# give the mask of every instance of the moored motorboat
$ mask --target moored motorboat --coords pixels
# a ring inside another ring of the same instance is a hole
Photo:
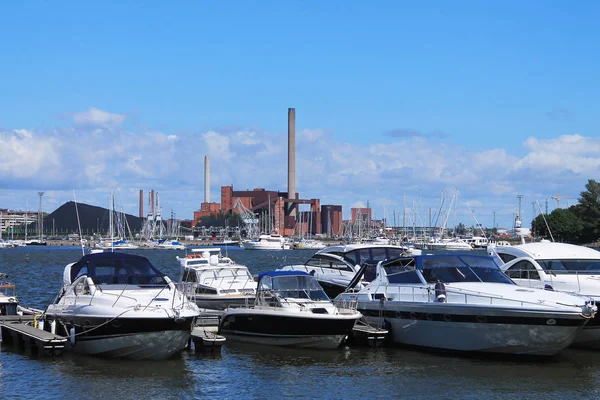
[[[378,261],[394,259],[404,254],[420,254],[420,250],[410,249],[404,246],[377,244],[350,244],[330,246],[318,251],[303,264],[284,266],[278,270],[287,271],[302,271],[313,274],[330,298],[334,298],[339,294],[343,292],[364,263],[376,264]],[[362,286],[370,281],[373,277],[368,274],[363,277],[358,284]]]
[[[250,240],[246,240],[242,241],[243,247],[247,250],[280,250],[287,249],[291,248],[291,246],[284,237],[278,234],[261,234],[258,238]]]
[[[357,301],[359,310],[371,324],[376,326],[382,324],[389,329],[394,342],[399,344],[447,350],[539,355],[553,355],[570,345],[578,332],[594,315],[597,309],[588,298],[545,290],[522,288],[512,282],[504,275],[491,257],[481,256],[445,254],[407,257],[380,263],[376,266],[376,278],[366,287],[357,292],[344,292],[335,301]],[[356,279],[370,266],[364,265]]]
[[[0,272],[0,315],[18,315],[18,299],[16,293],[16,287],[11,283],[7,281],[8,275]]]
[[[235,263],[231,258],[223,256],[220,248],[216,247],[193,249],[183,257],[177,257],[180,263],[182,272],[181,279],[182,289],[187,296],[194,301],[199,307],[214,310],[223,310],[232,305],[245,305],[253,303],[256,293],[256,282],[245,265]]]
[[[145,257],[113,252],[103,252],[83,256],[78,262],[67,265],[64,270],[62,287],[55,301],[46,309],[44,317],[46,330],[69,337],[69,349],[79,353],[109,357],[118,357],[134,359],[165,359],[186,347],[196,318],[200,313],[198,307],[185,296],[168,277],[160,272]]]
[[[224,312],[219,328],[219,333],[231,340],[260,344],[299,347],[322,348],[337,348],[350,333],[355,323],[362,315],[353,308],[346,306],[334,306],[312,275],[299,271],[272,271],[260,274],[256,301],[251,307],[230,307]]]
[[[592,298],[596,303],[600,303],[600,251],[583,246],[545,241],[510,246],[493,245],[488,247],[488,253],[495,258],[503,271],[518,285],[531,288],[543,288],[558,291],[577,294]],[[573,346],[600,349],[600,317],[597,313],[595,318],[585,325],[583,329],[578,333],[573,342]]]

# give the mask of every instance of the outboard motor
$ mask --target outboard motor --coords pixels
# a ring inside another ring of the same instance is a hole
[[[446,301],[446,290],[445,285],[441,282],[437,282],[435,285],[435,292],[436,302],[445,303]]]

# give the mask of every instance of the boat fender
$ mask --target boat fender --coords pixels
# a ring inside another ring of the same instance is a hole
[[[446,301],[446,290],[445,285],[441,282],[437,282],[435,285],[435,290],[436,302],[445,303]]]
[[[70,344],[73,346],[75,346],[76,342],[76,332],[74,327],[71,327],[69,331]]]
[[[45,325],[45,323],[43,315],[39,318],[38,323],[38,329],[42,330],[43,332]]]
[[[52,320],[50,323],[50,330],[52,334],[56,334],[56,320]]]

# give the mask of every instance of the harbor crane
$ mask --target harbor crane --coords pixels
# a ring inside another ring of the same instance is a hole
[[[559,194],[558,194],[554,196],[551,196],[551,198],[557,201],[557,208],[560,209],[560,201],[561,199],[565,199],[574,198],[571,196],[562,196]]]

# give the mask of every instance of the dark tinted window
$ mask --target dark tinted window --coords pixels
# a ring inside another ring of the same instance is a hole
[[[600,270],[600,260],[596,259],[553,259],[549,260],[536,260],[544,270],[549,271],[557,272],[582,271],[596,271]]]
[[[394,264],[396,265],[389,265],[384,268],[386,272],[388,279],[390,283],[422,283],[418,275],[417,274],[414,266],[409,266]]]
[[[507,274],[510,278],[515,279],[531,279],[538,280],[540,279],[539,274],[532,263],[526,260],[523,260],[518,262],[507,270]]]
[[[516,256],[509,254],[498,254],[500,258],[501,258],[504,263],[507,263],[512,260],[516,258]]]

